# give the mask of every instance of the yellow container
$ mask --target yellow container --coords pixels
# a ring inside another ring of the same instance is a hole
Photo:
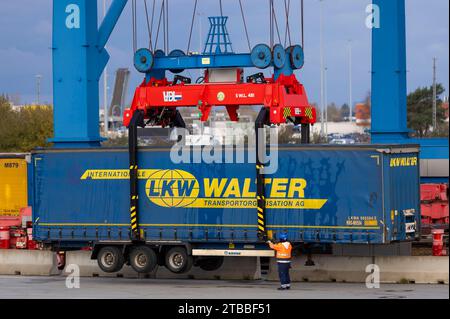
[[[27,163],[24,156],[9,157],[6,155],[0,155],[0,217],[5,216],[18,216],[21,208],[28,206],[27,189]]]

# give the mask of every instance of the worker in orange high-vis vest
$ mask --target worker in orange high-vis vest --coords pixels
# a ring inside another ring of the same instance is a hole
[[[276,250],[276,255],[279,275],[281,286],[278,290],[290,290],[290,282],[291,284],[290,278],[289,271],[291,267],[292,247],[291,243],[288,240],[287,234],[283,233],[279,233],[279,243],[275,244],[270,241],[268,241],[270,248]]]

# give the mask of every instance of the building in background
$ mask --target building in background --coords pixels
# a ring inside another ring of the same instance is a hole
[[[442,109],[444,109],[445,113],[445,120],[448,124],[449,120],[449,98],[447,97],[446,96],[442,105]]]
[[[128,68],[119,68],[116,72],[114,88],[110,106],[108,110],[108,123],[109,129],[114,136],[114,132],[122,127],[123,116],[127,95],[128,86],[129,82],[130,72]],[[104,110],[100,108],[100,125],[104,128]]]
[[[116,72],[115,82],[114,89],[108,116],[109,116],[110,128],[117,128],[122,126],[123,115],[125,108],[125,103],[127,96],[128,86],[129,82],[130,72],[127,68],[119,68]]]
[[[365,103],[357,103],[355,107],[355,112],[356,122],[357,126],[360,126],[370,128],[371,124],[371,112],[370,105],[369,105]]]

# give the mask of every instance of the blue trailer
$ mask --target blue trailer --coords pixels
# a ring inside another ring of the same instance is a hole
[[[97,260],[103,271],[116,272],[127,262],[138,272],[149,272],[157,263],[176,273],[185,272],[194,264],[206,270],[216,269],[224,256],[274,256],[258,235],[258,220],[255,163],[213,164],[180,163],[175,165],[171,160],[169,148],[140,148],[138,154],[139,232],[142,238],[138,242],[133,239],[130,223],[130,185],[129,154],[127,148],[95,148],[91,149],[58,149],[38,150],[32,153],[32,161],[29,167],[29,196],[33,212],[34,238],[58,250],[69,250],[89,246],[93,248],[92,258]],[[414,145],[320,146],[280,146],[277,173],[265,176],[266,211],[265,220],[269,238],[285,231],[292,243],[386,244],[413,240],[420,235],[419,156],[418,147]]]

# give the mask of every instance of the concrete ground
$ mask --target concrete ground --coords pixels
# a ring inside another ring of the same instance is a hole
[[[133,279],[97,277],[80,278],[80,289],[66,289],[66,278],[61,276],[46,277],[0,276],[0,299],[17,298],[94,298],[147,299],[212,299],[216,298],[225,299],[275,299],[279,298],[306,299],[449,299],[449,285],[428,285],[412,284],[406,285],[384,284],[378,289],[367,289],[365,284],[327,283],[295,283],[290,291],[276,291],[277,283],[262,281],[227,281],[193,280]]]

